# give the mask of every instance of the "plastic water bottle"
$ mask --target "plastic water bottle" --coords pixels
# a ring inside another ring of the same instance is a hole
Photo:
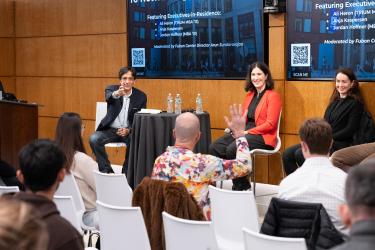
[[[196,113],[198,114],[202,114],[203,112],[202,100],[201,95],[202,94],[198,93],[196,99]]]
[[[175,100],[175,114],[181,114],[182,100],[179,93],[178,95],[177,93]]]
[[[171,94],[172,93],[169,93],[167,99],[167,113],[173,113],[173,98]]]

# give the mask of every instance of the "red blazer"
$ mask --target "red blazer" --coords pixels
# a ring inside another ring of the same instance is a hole
[[[253,134],[262,135],[263,138],[266,144],[275,147],[276,143],[278,124],[279,116],[281,111],[282,103],[281,99],[278,93],[272,90],[266,90],[255,111],[255,121],[256,127],[248,130],[248,134]],[[248,107],[254,95],[254,92],[248,92],[245,98],[242,106],[243,112],[247,112]]]

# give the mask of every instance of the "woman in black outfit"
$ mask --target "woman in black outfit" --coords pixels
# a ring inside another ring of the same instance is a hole
[[[324,119],[331,125],[333,134],[333,142],[330,153],[332,154],[335,151],[352,145],[354,134],[358,128],[361,115],[364,109],[364,102],[359,88],[359,84],[353,71],[349,68],[341,68],[336,72],[335,81],[335,88],[331,96],[329,104],[324,115]],[[296,169],[303,164],[304,160],[300,144],[297,144],[286,149],[283,154],[283,163],[286,174],[288,175],[296,170]]]

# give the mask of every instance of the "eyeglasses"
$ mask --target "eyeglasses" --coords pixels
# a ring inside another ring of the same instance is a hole
[[[123,77],[119,80],[123,81],[127,81],[126,80],[130,81],[134,81],[134,77]]]

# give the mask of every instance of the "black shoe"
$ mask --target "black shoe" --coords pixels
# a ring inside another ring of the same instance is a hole
[[[232,190],[235,191],[243,191],[251,189],[251,185],[249,181],[248,176],[243,176],[245,177],[241,177],[234,179],[233,178],[233,183]]]
[[[110,174],[114,173],[114,170],[111,168],[107,168],[109,169],[106,169],[104,173]]]

